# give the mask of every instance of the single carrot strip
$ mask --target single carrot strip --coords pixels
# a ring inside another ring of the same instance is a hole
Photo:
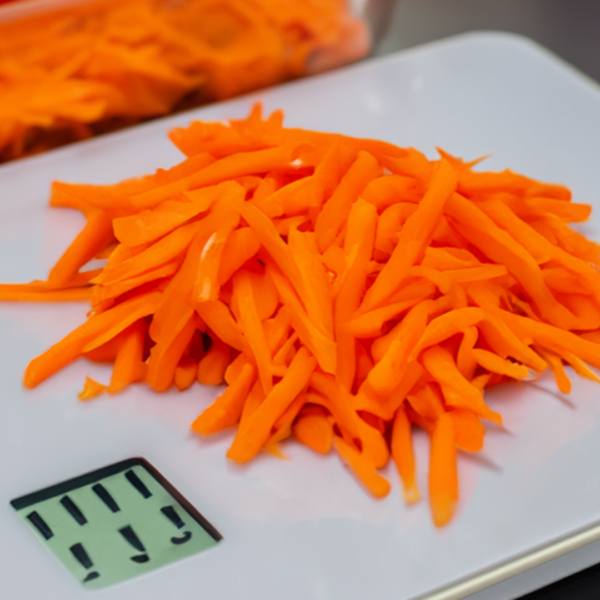
[[[262,173],[289,165],[299,145],[293,143],[278,147],[250,152],[245,152],[223,158],[192,174],[167,184],[133,196],[130,201],[137,210],[152,208],[177,194],[248,175]]]
[[[61,291],[76,288],[84,288],[97,276],[101,273],[102,269],[96,269],[75,274],[69,281],[63,284],[54,284],[53,282],[41,280],[34,280],[28,283],[8,283],[0,284],[0,294],[7,292],[40,292]]]
[[[269,437],[271,430],[277,419],[294,400],[307,384],[317,364],[316,360],[302,347],[293,359],[287,372],[280,382],[276,384],[260,406],[248,420],[244,428],[239,428],[232,445],[227,453],[227,457],[234,462],[246,462],[256,455]]]
[[[167,234],[201,213],[209,209],[218,196],[218,185],[208,189],[211,193],[204,193],[204,197],[197,201],[191,201],[167,200],[151,210],[146,210],[136,214],[114,219],[113,224],[114,236],[123,244],[133,246],[154,241]]]
[[[256,380],[252,386],[244,403],[240,419],[240,426],[252,415],[264,400],[266,396],[265,395],[259,380]]]
[[[156,391],[161,392],[167,390],[173,382],[175,376],[175,372],[185,349],[190,342],[197,326],[194,317],[190,315],[186,323],[177,331],[172,335],[159,340],[151,350],[148,362],[148,370],[146,376],[146,382]]]
[[[336,366],[336,343],[330,339],[310,321],[292,287],[278,269],[272,265],[266,264],[267,273],[271,276],[282,302],[290,312],[294,329],[298,334],[302,342],[316,358],[321,369],[329,374],[335,372]]]
[[[84,389],[78,394],[78,398],[83,401],[86,401],[94,398],[102,394],[108,387],[96,381],[88,376],[86,376],[85,384],[84,385]]]
[[[198,365],[195,359],[191,357],[183,357],[180,361],[175,370],[174,381],[175,385],[180,392],[190,387],[196,379]]]
[[[418,189],[417,182],[414,178],[400,175],[384,175],[375,179],[368,184],[362,193],[362,197],[376,207],[378,212],[381,213],[389,207],[401,202],[406,202],[417,203],[423,195]]]
[[[559,355],[565,351],[570,352],[585,362],[600,369],[600,344],[586,340],[570,332],[555,326],[537,321],[499,309],[499,312],[512,330],[519,333],[519,335],[530,337],[537,346],[548,348]]]
[[[526,379],[530,374],[529,369],[522,365],[508,361],[493,353],[482,349],[473,349],[472,353],[476,361],[485,369],[494,373],[507,376],[516,379]]]
[[[565,372],[561,358],[556,354],[544,348],[536,347],[536,351],[547,361],[554,375],[557,386],[563,394],[569,394],[571,390],[571,382]]]
[[[588,379],[597,383],[600,383],[600,378],[592,371],[589,368],[584,362],[575,355],[569,352],[563,352],[563,357],[575,371],[580,377]]]
[[[198,364],[197,373],[197,378],[198,382],[204,385],[220,385],[224,380],[225,372],[230,363],[230,347],[216,336],[212,338],[212,346],[202,358]]]
[[[356,347],[355,352],[356,358],[355,379],[353,388],[360,389],[363,383],[374,366],[373,360],[369,351],[359,340],[356,340]]]
[[[407,219],[416,211],[418,204],[406,202],[400,202],[396,199],[397,203],[390,206],[379,216],[377,223],[377,230],[375,246],[378,251],[386,255],[386,258],[391,255],[397,242],[399,232]]]
[[[263,327],[265,334],[265,338],[271,355],[276,354],[289,340],[291,336],[297,339],[297,333],[290,336],[291,328],[291,317],[290,313],[283,305],[272,318],[268,318],[263,321]]]
[[[292,427],[293,434],[296,439],[311,449],[321,454],[327,454],[331,448],[333,440],[333,428],[328,418],[322,414],[304,414],[302,412]]]
[[[272,434],[262,448],[269,452],[274,453],[277,457],[287,459],[279,447],[279,442],[291,436],[293,432],[292,427],[294,421],[306,403],[306,393],[300,393],[276,421],[272,429]]]
[[[344,329],[343,323],[347,322],[358,307],[366,286],[367,268],[372,255],[375,233],[376,213],[374,207],[359,198],[351,208],[349,214],[345,250],[348,259],[346,271],[340,278],[340,285],[334,305],[335,333],[337,342],[336,375],[340,382],[347,390],[351,390],[355,377],[355,339],[352,333]]]
[[[208,407],[202,413],[191,425],[191,429],[197,434],[208,435],[225,429],[234,425],[239,421],[247,396],[256,379],[256,369],[252,364],[246,363],[243,367],[240,374],[218,398]]]
[[[333,242],[343,223],[347,218],[353,205],[358,199],[361,193],[368,183],[374,179],[379,173],[379,165],[374,157],[366,151],[360,151],[357,158],[329,199],[324,204],[317,218],[315,225],[315,231],[317,242],[320,252],[324,252]]]
[[[417,502],[420,498],[420,493],[416,481],[416,467],[411,432],[411,425],[403,406],[400,406],[396,412],[393,423],[391,443],[391,450],[393,459],[403,484],[403,493],[405,501],[409,504]]]
[[[75,288],[59,290],[37,291],[28,291],[14,290],[10,289],[10,284],[4,284],[0,289],[0,301],[15,302],[75,302],[90,301],[92,297],[92,288],[88,287],[84,288]]]
[[[212,331],[229,346],[237,350],[242,351],[248,346],[244,335],[235,321],[227,305],[218,299],[217,301],[200,302],[195,304],[195,310]]]
[[[336,450],[342,459],[351,469],[364,486],[377,498],[382,498],[388,495],[391,487],[387,479],[378,474],[376,469],[368,458],[338,437],[334,435],[333,445]]]
[[[308,233],[302,233],[293,228],[289,233],[288,244],[290,252],[301,274],[304,292],[302,296],[309,319],[319,326],[329,338],[333,339],[333,313],[331,285],[319,254],[313,240]]]
[[[138,254],[121,262],[117,262],[115,255],[111,256],[102,274],[102,284],[106,285],[126,280],[143,274],[158,268],[172,261],[185,251],[193,239],[200,231],[202,224],[198,222],[194,222],[179,228]]]
[[[222,251],[217,278],[217,284],[224,285],[237,270],[257,253],[261,245],[260,241],[252,229],[248,227],[241,227],[231,232],[226,241]]]
[[[242,269],[235,274],[233,281],[233,303],[237,305],[239,313],[238,323],[245,334],[246,339],[255,359],[262,387],[267,395],[273,390],[271,362],[271,354],[267,345],[263,328],[256,306],[249,272]]]
[[[463,408],[455,407],[447,413],[451,416],[454,424],[456,444],[459,448],[469,452],[479,452],[483,447],[485,432],[485,428],[478,417],[473,411]]]
[[[160,294],[154,293],[132,298],[98,315],[94,315],[83,324],[42,354],[30,362],[24,374],[24,385],[29,388],[33,388],[56,372],[69,364],[84,353],[100,346],[139,319],[153,313],[158,305]]]
[[[128,278],[128,279],[105,285],[95,285],[92,291],[92,306],[97,306],[109,300],[114,299],[149,282],[165,278],[175,274],[180,267],[182,262],[178,257],[176,259],[158,268],[135,277]]]
[[[430,313],[435,307],[435,301],[427,300],[420,303],[411,310],[402,321],[401,327],[398,331],[396,339],[392,342],[385,354],[368,375],[367,380],[376,392],[380,394],[390,394],[402,379],[408,364],[412,362],[409,358],[418,342],[424,335],[427,325],[427,319]]]
[[[124,332],[125,336],[123,342],[116,355],[112,374],[108,390],[109,394],[116,394],[132,383],[139,381],[144,378],[145,374],[146,366],[143,361],[143,355],[148,326],[145,319],[141,319],[132,325]]]
[[[475,327],[469,327],[465,329],[459,348],[457,356],[457,367],[460,372],[467,380],[471,380],[473,377],[477,367],[477,363],[472,352],[479,335],[478,329]]]
[[[226,369],[224,378],[226,383],[229,385],[233,384],[241,374],[244,368],[247,364],[251,364],[254,368],[254,363],[246,354],[242,352],[232,361]]]
[[[407,395],[407,399],[413,409],[422,416],[432,421],[436,421],[444,411],[442,399],[430,384],[425,384]]]
[[[442,160],[428,190],[414,213],[409,217],[400,233],[397,246],[386,264],[365,296],[360,312],[366,312],[378,307],[390,296],[396,291],[410,269],[423,255],[430,236],[435,226],[437,219],[444,209],[445,204],[456,188],[457,178],[451,166],[446,162]]]
[[[195,277],[193,295],[193,302],[197,303],[209,301],[215,301],[219,299],[220,284],[218,282],[218,275],[222,253],[227,239],[236,223],[229,223],[212,234],[205,243],[200,256],[197,272]]]
[[[456,334],[462,332],[486,319],[487,314],[482,308],[474,307],[468,307],[446,313],[432,320],[427,326],[422,336],[419,340],[408,359],[415,360],[418,355],[423,349],[434,346]]]
[[[422,364],[430,374],[441,386],[447,403],[454,406],[469,408],[484,418],[498,423],[502,422],[500,415],[487,407],[484,402],[481,392],[462,376],[448,350],[439,346],[433,346],[424,351],[421,357]]]
[[[96,256],[113,237],[112,228],[112,216],[104,211],[96,210],[88,214],[86,224],[58,261],[50,271],[47,279],[55,285],[66,284],[82,267]]]
[[[431,437],[431,443],[429,473],[429,496],[432,515],[435,525],[441,527],[448,523],[455,511],[458,495],[457,453],[455,443],[455,431],[453,419],[449,414],[442,414],[439,419]]]

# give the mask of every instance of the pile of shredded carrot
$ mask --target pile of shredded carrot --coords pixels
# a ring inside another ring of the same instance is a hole
[[[50,205],[82,210],[88,222],[43,282],[0,285],[0,299],[18,301],[66,301],[91,299],[89,320],[30,363],[23,380],[30,389],[81,356],[98,361],[115,361],[108,387],[88,378],[81,399],[117,392],[141,380],[159,393],[174,385],[182,390],[195,383],[229,386],[190,426],[200,436],[237,426],[227,458],[243,464],[263,450],[280,453],[279,443],[290,436],[319,453],[334,449],[373,496],[387,496],[391,483],[379,472],[392,458],[398,470],[407,503],[419,500],[411,431],[418,426],[430,434],[429,499],[434,522],[441,527],[452,518],[458,498],[457,449],[475,453],[483,447],[486,421],[501,425],[501,416],[484,403],[483,389],[504,380],[529,380],[550,367],[562,393],[571,389],[564,363],[582,376],[599,381],[586,364],[600,368],[600,300],[599,247],[568,226],[588,219],[591,206],[573,203],[568,188],[539,182],[511,172],[482,172],[440,150],[439,161],[385,142],[283,127],[281,110],[264,119],[257,104],[247,119],[216,123],[198,122],[170,133],[171,140],[188,158],[169,170],[107,186],[54,183]],[[105,267],[89,272],[81,270],[91,259],[108,258]]]
[[[21,19],[0,20],[0,162],[31,154],[183,108],[221,99],[361,58],[368,53],[370,42],[366,25],[349,13],[346,0],[103,0],[95,0]]]

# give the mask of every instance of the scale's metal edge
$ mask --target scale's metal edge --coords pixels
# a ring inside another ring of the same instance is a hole
[[[577,532],[566,536],[535,550],[507,561],[493,568],[482,571],[475,575],[461,580],[449,586],[417,596],[410,600],[459,600],[488,588],[519,574],[539,566],[573,551],[600,540],[600,522]]]

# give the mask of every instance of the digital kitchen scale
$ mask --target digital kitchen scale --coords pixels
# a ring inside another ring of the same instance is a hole
[[[76,399],[87,375],[107,384],[111,367],[80,360],[32,391],[23,389],[20,379],[28,362],[85,320],[86,303],[58,304],[0,303],[0,597],[8,599],[70,600],[95,597],[111,600],[182,598],[288,600],[453,600],[474,594],[473,600],[511,599],[600,560],[600,514],[600,385],[574,377],[571,396],[560,396],[549,376],[535,382],[502,386],[486,394],[491,407],[504,415],[505,429],[490,428],[481,454],[459,453],[461,496],[456,516],[447,528],[434,528],[426,500],[410,508],[404,504],[392,463],[384,469],[394,488],[385,500],[368,497],[335,455],[319,456],[292,441],[283,445],[287,461],[264,453],[245,466],[230,464],[224,456],[233,436],[232,430],[204,439],[190,432],[189,424],[223,390],[196,385],[184,392],[155,393],[139,384],[118,395],[81,402]],[[584,233],[600,241],[600,189],[597,165],[600,155],[600,89],[543,49],[522,38],[501,34],[473,34],[450,39],[154,122],[0,167],[0,282],[41,280],[84,221],[76,211],[47,208],[50,181],[108,183],[166,168],[182,159],[165,135],[173,126],[184,126],[194,119],[217,120],[246,115],[254,101],[261,98],[267,111],[283,107],[287,125],[375,138],[418,148],[435,157],[436,145],[468,160],[490,154],[485,169],[510,168],[535,178],[569,185],[576,201],[595,205]],[[415,436],[419,484],[426,492],[428,443],[425,434]]]

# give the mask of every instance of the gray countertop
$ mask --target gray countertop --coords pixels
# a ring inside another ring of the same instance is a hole
[[[513,32],[533,39],[600,83],[600,0],[398,0],[386,31],[373,51],[377,55],[384,54],[461,33],[477,30],[489,30]]]

